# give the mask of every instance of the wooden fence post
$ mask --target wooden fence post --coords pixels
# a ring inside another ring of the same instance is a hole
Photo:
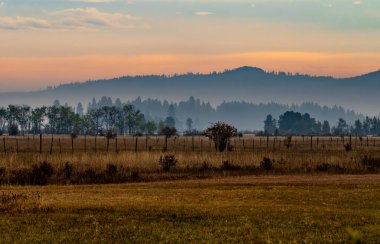
[[[135,151],[137,154],[138,148],[138,138],[136,135],[135,140]]]
[[[148,136],[146,133],[146,138],[144,139],[146,139],[145,143],[145,147],[147,148],[145,148],[147,152],[148,150]]]
[[[118,143],[117,134],[115,137],[115,152],[118,153]]]
[[[72,154],[74,154],[74,138],[75,137],[71,136],[71,142]]]
[[[194,153],[195,149],[194,141],[194,137],[192,134],[192,150]]]
[[[30,152],[31,151],[30,148],[30,139],[28,135],[27,140],[27,148]]]
[[[39,153],[42,154],[42,134],[40,134],[39,137],[39,145],[40,143]]]
[[[51,156],[52,153],[53,151],[53,142],[54,138],[53,140],[53,133],[51,139],[50,151],[49,151]]]
[[[310,149],[313,150],[313,136],[310,136]]]
[[[86,154],[87,151],[87,136],[85,133],[84,138],[84,150]]]
[[[3,138],[3,143],[4,153],[7,154],[6,143],[5,138]]]
[[[319,146],[319,137],[317,136],[316,146],[316,150],[318,150]]]
[[[369,137],[367,135],[367,147],[369,147]]]

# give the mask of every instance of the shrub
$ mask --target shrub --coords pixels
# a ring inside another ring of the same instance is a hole
[[[328,171],[331,167],[331,165],[327,163],[323,163],[321,164],[320,164],[316,166],[316,170],[322,172]]]
[[[4,167],[0,167],[0,183],[2,183],[5,177],[6,169]]]
[[[365,155],[361,160],[361,164],[365,167],[366,167],[368,171],[375,171],[380,168],[380,158],[376,158],[372,156],[369,156]]]
[[[169,138],[176,135],[177,133],[177,129],[174,127],[165,126],[165,127],[160,130],[160,134],[164,135],[165,137]]]
[[[135,170],[134,170],[130,172],[130,176],[132,181],[134,182],[139,181],[140,177],[139,172]]]
[[[213,124],[212,125],[212,126],[206,129],[204,133],[204,135],[211,139],[213,141],[215,145],[215,149],[220,152],[226,151],[225,150],[231,138],[238,135],[237,133],[237,129],[233,126],[222,122],[218,122]]]
[[[344,168],[343,168],[338,165],[334,165],[326,163],[323,163],[316,166],[316,171],[323,172],[327,172],[327,171],[336,173],[340,173],[344,171]]]
[[[161,155],[159,162],[161,166],[164,171],[168,171],[173,167],[175,167],[178,161],[176,159],[174,155],[165,155],[163,158]]]
[[[31,184],[31,173],[30,169],[18,169],[16,170],[12,170],[11,173],[10,180],[9,180],[11,184],[15,184],[26,185]]]
[[[112,139],[116,138],[116,133],[115,133],[111,130],[107,130],[105,137],[108,139]]]
[[[85,182],[96,182],[97,180],[97,176],[96,171],[92,168],[88,168],[90,169],[86,169],[81,175],[81,178],[84,179]]]
[[[260,168],[267,171],[271,170],[273,167],[273,162],[270,158],[264,157],[262,161],[260,163]]]
[[[66,162],[63,168],[63,171],[64,177],[66,180],[70,180],[72,178],[74,170],[74,168],[72,164],[68,162]]]
[[[111,177],[115,176],[117,172],[117,170],[118,170],[116,165],[112,164],[108,164],[106,167],[106,168],[105,172],[106,176]]]
[[[53,166],[49,163],[45,161],[39,165],[34,165],[31,174],[31,183],[35,185],[45,185],[48,183],[48,179],[53,175],[54,171]]]
[[[352,151],[352,144],[350,143],[348,143],[344,145],[345,151],[347,152]]]
[[[201,169],[204,170],[208,170],[212,168],[209,164],[208,162],[204,161],[201,166]]]
[[[8,129],[8,131],[9,135],[14,136],[18,135],[19,134],[19,130],[18,125],[14,124],[11,124]]]
[[[221,170],[237,170],[242,168],[238,165],[235,165],[231,163],[227,160],[225,161],[223,161],[221,167],[220,166]]]

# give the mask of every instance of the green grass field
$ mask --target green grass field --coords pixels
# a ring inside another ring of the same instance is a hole
[[[332,243],[353,241],[360,239],[369,243],[378,243],[380,239],[380,175],[298,175],[288,176],[252,176],[216,179],[106,185],[54,186],[36,187],[1,186],[0,190],[2,197],[0,221],[0,230],[1,242],[105,242],[194,242],[246,242],[268,243],[275,242],[297,242]],[[9,200],[6,196],[21,195],[25,193],[25,198]]]

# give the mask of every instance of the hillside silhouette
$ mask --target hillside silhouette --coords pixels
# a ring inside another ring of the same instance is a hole
[[[312,102],[329,106],[339,105],[364,114],[373,115],[379,115],[378,102],[380,95],[380,71],[349,78],[336,78],[325,76],[314,76],[281,72],[267,72],[259,68],[246,66],[235,69],[205,74],[199,74],[191,73],[175,75],[154,75],[128,76],[110,79],[64,84],[39,91],[27,92],[0,93],[0,105],[5,106],[9,104],[28,104],[32,106],[37,105],[51,104],[56,99],[73,106],[78,102],[88,104],[94,97],[98,99],[104,96],[114,99],[119,98],[123,100],[133,100],[140,96],[143,100],[149,98],[177,102],[185,100],[192,96],[208,102],[215,106],[227,101],[244,101],[248,103],[256,103],[301,104],[305,102]]]

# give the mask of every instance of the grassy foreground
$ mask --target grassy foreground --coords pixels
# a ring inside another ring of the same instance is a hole
[[[1,242],[137,242],[307,242],[347,242],[356,238],[371,243],[380,242],[380,175],[329,175],[301,176],[253,176],[217,179],[124,184],[120,185],[90,185],[68,186],[24,187],[4,186],[0,188],[2,199],[0,222],[0,230]],[[10,200],[5,196],[15,196],[23,194],[28,197]]]

